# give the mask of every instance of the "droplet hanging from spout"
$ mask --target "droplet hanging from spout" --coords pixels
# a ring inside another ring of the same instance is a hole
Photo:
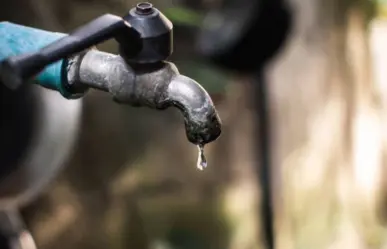
[[[200,144],[196,147],[198,147],[198,153],[197,168],[200,170],[204,170],[207,166],[207,160],[204,154],[204,145],[202,144]]]

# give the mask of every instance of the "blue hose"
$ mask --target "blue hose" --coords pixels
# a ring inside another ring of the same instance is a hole
[[[45,46],[67,35],[66,34],[46,31],[34,28],[24,26],[8,22],[0,22],[0,61],[5,59],[10,56],[18,55],[26,53],[35,52]],[[67,75],[62,75],[67,71],[62,68],[66,66],[66,60],[61,60],[46,67],[35,79],[35,83],[49,89],[60,92],[65,98],[71,98],[71,94],[64,87],[64,83],[63,81],[67,79]]]

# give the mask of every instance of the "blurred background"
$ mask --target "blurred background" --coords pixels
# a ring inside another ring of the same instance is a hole
[[[107,94],[91,91],[84,99],[81,130],[75,150],[60,175],[41,196],[21,211],[40,249],[129,249],[264,249],[261,204],[263,180],[259,175],[256,142],[259,138],[254,132],[256,125],[254,100],[251,95],[252,87],[247,77],[220,69],[203,60],[197,55],[194,42],[207,8],[214,6],[214,0],[153,0],[152,3],[174,22],[175,51],[171,59],[182,73],[200,82],[212,96],[223,122],[223,133],[219,139],[205,148],[209,166],[204,172],[196,170],[197,148],[186,140],[181,114],[174,110],[160,111],[116,105]],[[287,0],[293,15],[293,26],[279,53],[266,65],[265,70],[270,105],[272,160],[271,177],[276,247],[282,249],[387,248],[387,183],[385,179],[387,142],[387,1],[361,0]],[[68,32],[104,13],[122,15],[138,2],[131,0],[13,0],[0,2],[0,19],[52,31]],[[116,53],[117,45],[112,40],[97,47],[102,50]],[[264,39],[266,33],[256,33]]]

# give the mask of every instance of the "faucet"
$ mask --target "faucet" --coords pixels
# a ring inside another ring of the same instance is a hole
[[[217,139],[221,133],[221,121],[209,95],[202,86],[192,79],[180,74],[176,66],[165,60],[173,53],[173,25],[163,14],[150,3],[145,2],[138,4],[122,17],[110,14],[103,15],[82,26],[69,34],[54,33],[6,22],[0,23],[0,36],[11,44],[16,44],[17,48],[11,51],[8,57],[2,60],[0,64],[0,80],[10,89],[17,89],[27,82],[33,82],[46,88],[58,91],[64,97],[68,99],[77,99],[83,97],[91,89],[107,92],[111,94],[115,102],[135,106],[144,106],[156,109],[163,110],[172,106],[178,108],[182,113],[184,117],[186,136],[191,143],[201,146]],[[119,54],[115,55],[97,50],[94,46],[109,39],[115,39],[119,46]]]

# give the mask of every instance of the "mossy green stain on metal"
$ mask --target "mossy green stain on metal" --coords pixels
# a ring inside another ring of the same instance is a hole
[[[47,45],[67,35],[66,34],[46,31],[34,28],[24,26],[8,22],[0,22],[0,61],[10,56],[19,55],[25,53],[34,52]],[[71,94],[66,91],[63,80],[67,80],[63,75],[63,68],[65,65],[65,60],[61,60],[46,67],[40,74],[36,76],[35,81],[38,84],[46,88],[58,91],[66,98],[70,98]]]

